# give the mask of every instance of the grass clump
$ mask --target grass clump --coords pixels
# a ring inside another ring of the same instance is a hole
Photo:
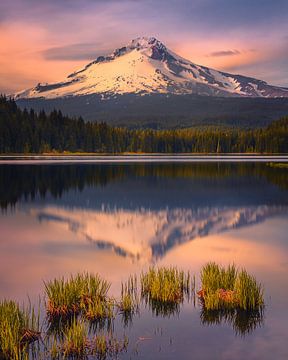
[[[79,322],[74,318],[72,323],[69,327],[65,329],[63,333],[64,337],[64,343],[62,347],[62,353],[64,358],[83,358],[86,356],[88,347],[88,332],[86,327],[83,322]]]
[[[95,321],[103,319],[112,319],[114,316],[114,303],[115,302],[110,299],[103,299],[96,297],[84,305],[84,317],[90,321]]]
[[[185,274],[184,271],[181,271],[174,267],[166,268],[157,268],[159,269],[150,268],[148,272],[141,275],[141,285],[142,293],[144,296],[148,295],[151,299],[163,302],[170,302],[181,303],[184,299],[184,294],[189,293],[190,285],[190,277],[189,273]]]
[[[39,315],[36,315],[34,308],[20,309],[19,305],[15,302],[5,300],[0,303],[0,358],[18,360],[23,359],[28,359],[29,357],[27,352],[29,344],[32,343],[40,338],[39,325]]]
[[[261,285],[257,283],[256,278],[248,274],[246,270],[242,270],[238,275],[234,285],[234,289],[235,295],[238,305],[241,309],[248,310],[252,310],[264,304],[263,295],[263,289]]]
[[[244,310],[254,310],[260,307],[264,304],[263,295],[263,290],[262,285],[257,283],[256,279],[252,276],[248,274],[246,270],[238,271],[235,265],[230,265],[226,268],[222,267],[217,264],[212,262],[205,265],[201,271],[201,275],[202,289],[197,293],[203,302],[206,310],[212,310],[231,309],[236,308]]]
[[[167,268],[163,267],[164,268],[150,268],[147,273],[143,273],[141,276],[141,296],[151,308],[153,313],[157,315],[169,316],[179,312],[179,306],[184,300],[185,295],[189,296],[190,290],[190,274],[183,271],[181,271],[174,267]]]
[[[107,281],[102,279],[99,275],[85,273],[83,274],[78,274],[67,279],[63,277],[59,279],[55,279],[43,284],[45,284],[45,291],[48,298],[47,307],[47,313],[51,321],[56,318],[74,316],[80,312],[91,312],[91,309],[97,308],[99,302],[105,302],[107,298],[110,285]]]

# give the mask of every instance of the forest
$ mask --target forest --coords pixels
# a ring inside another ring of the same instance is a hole
[[[33,111],[21,110],[13,99],[8,99],[4,96],[0,96],[0,153],[4,154],[23,153],[60,153],[65,152],[100,153],[123,153],[127,152],[136,153],[288,153],[288,116],[272,122],[266,128],[246,129],[241,129],[225,127],[205,127],[162,130],[155,130],[147,128],[139,129],[132,129],[110,126],[103,122],[85,122],[82,117],[72,118],[65,116],[59,111],[55,110],[48,114],[43,111],[37,112]]]

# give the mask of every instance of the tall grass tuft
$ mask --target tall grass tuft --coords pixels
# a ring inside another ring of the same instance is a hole
[[[238,305],[241,309],[248,310],[252,310],[264,304],[263,293],[263,289],[262,285],[257,283],[256,278],[248,274],[246,270],[242,270],[239,274],[235,282],[234,288],[235,294],[236,300],[237,298]]]
[[[141,291],[144,296],[148,296],[149,298],[163,302],[169,302],[182,303],[185,294],[189,293],[190,289],[190,277],[189,273],[185,273],[173,267],[167,268],[164,267],[156,269],[151,267],[147,273],[141,275]]]
[[[255,278],[247,273],[246,270],[238,271],[235,265],[230,265],[226,268],[220,266],[213,262],[205,265],[201,271],[201,275],[202,289],[197,293],[202,300],[206,310],[234,309],[236,308],[244,310],[254,310],[264,305],[263,294],[263,289],[261,284],[258,284]]]
[[[107,281],[102,279],[98,274],[91,274],[86,273],[82,274],[77,274],[67,279],[63,277],[59,279],[55,279],[46,283],[44,282],[46,295],[48,299],[47,306],[47,313],[51,321],[52,320],[58,317],[65,317],[74,316],[82,311],[91,313],[93,309],[97,308],[100,302],[106,302],[110,285]]]
[[[39,323],[39,314],[36,314],[33,307],[31,307],[24,309],[20,309],[19,305],[15,302],[5,300],[0,303],[0,354],[5,359],[21,360],[29,358],[28,351],[29,344],[32,343],[40,338]]]
[[[141,278],[141,295],[144,300],[151,308],[153,312],[157,315],[169,316],[179,312],[179,306],[184,300],[185,296],[189,297],[191,287],[190,274],[183,271],[181,271],[174,267],[164,268],[150,268],[147,273],[142,273]]]
[[[87,328],[83,322],[79,322],[76,318],[74,318],[72,324],[63,331],[64,337],[64,343],[62,347],[62,353],[64,358],[83,358],[86,356],[88,347],[88,332]]]

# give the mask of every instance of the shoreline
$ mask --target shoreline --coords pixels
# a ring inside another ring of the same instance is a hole
[[[0,165],[9,164],[51,164],[56,163],[60,164],[69,163],[182,163],[205,162],[256,162],[279,163],[288,163],[288,154],[241,154],[237,153],[221,154],[208,154],[198,153],[190,154],[186,153],[172,154],[165,154],[153,153],[149,154],[145,153],[141,154],[128,153],[124,154],[68,154],[59,154],[55,155],[45,154],[28,155],[22,154],[4,155],[0,155]]]

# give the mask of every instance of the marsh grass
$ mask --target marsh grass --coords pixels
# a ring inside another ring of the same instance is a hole
[[[114,301],[111,299],[104,299],[98,298],[96,297],[95,299],[91,299],[88,303],[86,303],[83,309],[85,318],[92,322],[97,321],[103,319],[113,319],[114,317]]]
[[[87,327],[84,322],[78,320],[74,318],[71,326],[66,328],[63,332],[64,336],[64,342],[61,348],[62,352],[64,358],[72,358],[70,357],[79,358],[84,358],[87,354],[87,349],[89,348],[88,343],[88,331]]]
[[[41,335],[39,329],[39,314],[36,313],[33,307],[21,308],[16,302],[4,300],[5,301],[0,302],[0,354],[5,359],[9,359],[20,360],[29,358],[28,349],[29,351],[29,345],[39,339]]]
[[[108,358],[112,358],[113,359],[118,358],[118,355],[123,352],[127,350],[129,342],[128,338],[126,337],[125,336],[123,341],[120,341],[114,337],[112,336],[98,335],[91,341],[90,345],[91,349],[91,355],[95,356],[99,360],[104,360]]]
[[[181,271],[174,267],[164,268],[150,268],[147,273],[141,273],[141,295],[145,302],[145,303],[149,305],[153,313],[157,315],[169,316],[179,312],[179,306],[184,300],[185,296],[189,297],[191,289],[190,278],[190,274],[183,271]]]
[[[111,284],[102,279],[98,274],[90,274],[86,273],[82,274],[79,273],[74,276],[71,275],[70,278],[66,279],[64,277],[47,282],[44,282],[46,295],[48,299],[47,304],[47,314],[51,321],[61,317],[72,317],[81,312],[92,317],[93,313],[98,315],[102,312],[106,317],[107,313],[106,309],[108,305],[107,304],[108,292]]]
[[[146,297],[147,296],[152,299],[161,302],[166,302],[179,303],[183,302],[185,294],[188,294],[190,290],[190,274],[183,271],[181,271],[174,267],[166,268],[157,268],[159,269],[150,268],[147,273],[142,273],[141,278],[141,291],[143,296]]]
[[[122,282],[121,287],[121,298],[119,302],[118,303],[118,308],[122,316],[122,320],[124,324],[125,327],[132,323],[133,315],[137,312],[139,311],[139,302],[140,304],[138,293],[138,284],[137,277],[135,274],[134,276],[130,276],[126,282]]]
[[[242,270],[239,272],[235,265],[230,265],[226,268],[222,267],[217,264],[212,262],[205,265],[201,271],[201,276],[202,288],[198,293],[198,294],[204,305],[206,310],[236,309],[236,308],[244,310],[254,310],[264,305],[263,294],[263,289],[262,285],[257,283],[256,279],[251,275],[248,274],[246,270]]]

